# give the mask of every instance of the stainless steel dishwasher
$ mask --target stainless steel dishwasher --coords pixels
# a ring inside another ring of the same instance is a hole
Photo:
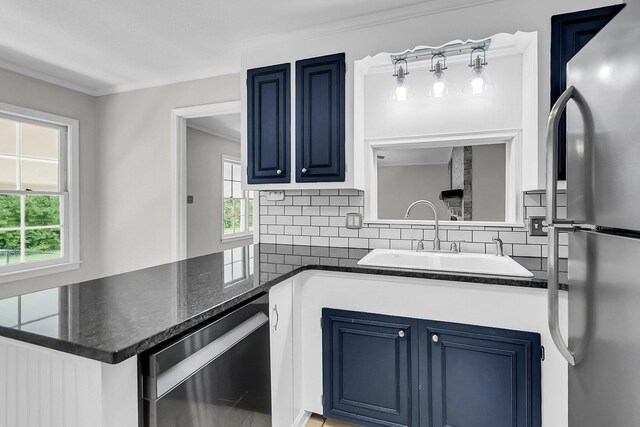
[[[140,361],[143,383],[143,426],[148,427],[220,427],[271,426],[270,365],[269,353],[268,296],[264,295],[172,344],[149,354]]]

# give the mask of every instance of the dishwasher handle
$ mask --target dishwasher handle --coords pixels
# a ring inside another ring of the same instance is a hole
[[[156,389],[156,394],[155,398],[159,399],[198,372],[209,364],[269,321],[268,317],[263,312],[259,312],[228,332],[218,338],[204,347],[165,371],[157,377]]]

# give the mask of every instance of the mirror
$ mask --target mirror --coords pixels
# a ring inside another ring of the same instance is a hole
[[[354,82],[354,121],[356,141],[363,145],[365,216],[365,222],[386,224],[393,223],[429,225],[433,220],[433,212],[424,205],[417,206],[409,218],[405,218],[406,209],[414,201],[424,199],[436,204],[439,220],[455,225],[465,221],[468,225],[513,227],[523,225],[522,190],[538,187],[540,151],[537,115],[537,33],[516,32],[512,34],[501,33],[477,40],[453,40],[443,45],[418,45],[402,51],[384,52],[355,61]]]
[[[506,143],[441,147],[400,148],[396,147],[375,149],[378,195],[378,218],[382,220],[404,220],[407,207],[414,201],[424,199],[436,204],[439,220],[464,221],[505,221],[506,165]],[[431,209],[423,205],[414,207],[411,214],[411,220],[433,220],[433,213]]]

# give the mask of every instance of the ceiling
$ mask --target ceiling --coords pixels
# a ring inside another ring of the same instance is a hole
[[[378,155],[378,166],[397,166],[420,165],[437,165],[448,164],[451,155],[452,147],[438,147],[436,148],[413,148],[401,149],[397,148],[385,149],[379,149],[376,154]],[[384,157],[382,160],[380,156]]]
[[[195,129],[213,134],[234,141],[240,142],[241,135],[240,128],[241,127],[240,120],[241,120],[239,112],[238,114],[233,114],[196,118],[187,120],[187,126]]]
[[[397,20],[452,7],[452,0],[251,0],[233,1],[211,0],[190,0],[186,2],[171,0],[58,0],[54,1],[21,0],[3,1],[0,19],[0,67],[15,71],[94,95],[117,92],[240,71],[240,48],[257,44],[267,36],[317,30],[329,26],[333,28],[356,28],[393,18]],[[455,0],[456,6],[483,2],[488,0]]]

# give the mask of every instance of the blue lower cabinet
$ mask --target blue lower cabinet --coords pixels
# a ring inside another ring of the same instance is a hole
[[[330,309],[323,309],[323,348],[324,390],[323,394],[324,416],[365,426],[417,426],[418,406],[418,377],[417,366],[418,347],[417,321],[410,319]]]
[[[420,323],[420,371],[421,383],[430,385],[424,388],[421,397],[420,426],[493,427],[541,427],[541,349],[540,334],[459,324],[424,321]]]
[[[541,361],[542,351],[539,334],[533,333],[331,309],[325,308],[323,312],[323,412],[326,417],[366,426],[482,427],[541,427]]]

